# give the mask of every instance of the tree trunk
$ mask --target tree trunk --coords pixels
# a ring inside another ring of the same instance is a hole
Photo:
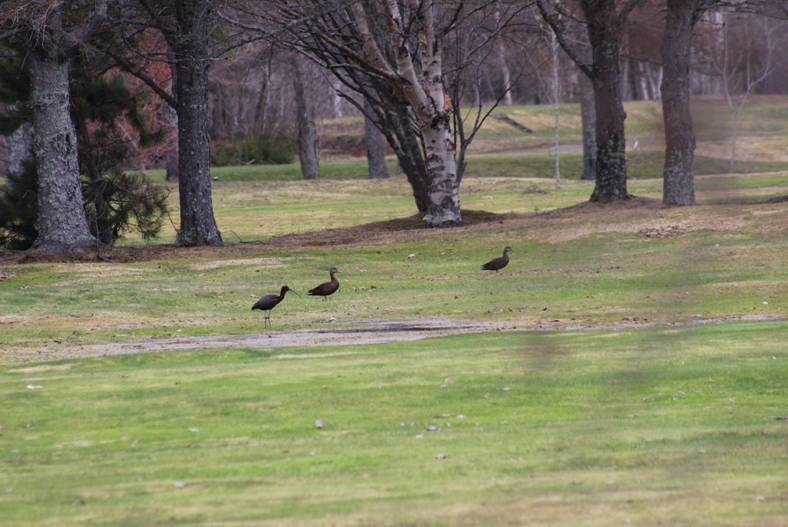
[[[171,151],[166,155],[165,162],[165,180],[169,182],[179,180],[178,171],[179,156],[178,155],[177,144],[175,144]]]
[[[319,175],[319,144],[317,130],[315,122],[315,112],[313,98],[305,93],[306,83],[306,66],[300,58],[295,58],[294,91],[297,117],[299,157],[303,178],[308,180],[317,179]]]
[[[560,84],[559,67],[560,69],[559,52],[559,48],[556,36],[552,31],[552,65],[553,69],[552,88],[552,95],[554,107],[554,175],[556,187],[560,187],[561,183],[560,168]]]
[[[41,250],[59,252],[84,249],[95,245],[95,239],[90,232],[86,219],[80,179],[76,132],[70,113],[69,68],[67,59],[47,57],[34,52],[29,55],[31,78],[31,93],[34,135],[33,140],[38,176],[39,235],[33,247]]]
[[[413,129],[414,118],[410,107],[398,99],[387,89],[379,87],[385,106],[381,108],[381,113],[385,121],[384,134],[389,144],[394,151],[398,161],[398,167],[405,175],[411,187],[418,211],[422,216],[427,213],[429,206],[429,187],[422,147],[418,135]]]
[[[88,130],[85,129],[81,126],[77,125],[80,163],[87,174],[94,192],[94,197],[93,201],[95,217],[93,220],[95,224],[89,227],[95,228],[95,235],[103,245],[111,246],[114,242],[112,229],[107,220],[107,206],[104,196],[105,184],[101,171],[93,154],[94,150]]]
[[[430,227],[442,227],[454,225],[461,223],[459,195],[459,186],[457,178],[456,165],[452,145],[452,136],[447,117],[437,119],[424,128],[423,133],[427,173],[429,178],[429,188],[428,192],[429,202],[427,213],[423,216],[425,221]]]
[[[31,123],[25,122],[19,126],[16,130],[7,137],[7,147],[8,153],[7,168],[7,172],[12,175],[18,175],[23,172],[25,163],[32,158],[33,131]]]
[[[594,93],[592,83],[585,74],[581,73],[579,79],[581,117],[582,125],[583,153],[583,170],[581,179],[586,180],[594,180],[596,173],[596,136],[595,127],[596,115],[594,105]]]
[[[369,102],[365,98],[365,116],[364,120],[365,128],[365,142],[367,150],[368,168],[368,174],[370,179],[384,179],[389,177],[385,159],[385,139],[372,120],[366,115],[371,115],[373,111]]]
[[[495,45],[498,62],[501,72],[503,89],[506,90],[502,102],[506,106],[511,106],[513,103],[513,99],[511,87],[511,76],[509,67],[506,58],[506,50],[503,38],[499,35],[496,39]],[[499,2],[496,0],[494,13],[496,25],[500,25],[501,21],[500,8]]]
[[[212,203],[210,169],[210,138],[208,74],[209,66],[208,35],[209,17],[204,2],[183,2],[177,11],[180,33],[171,44],[176,58],[176,74],[175,91],[178,104],[178,162],[180,217],[180,228],[177,241],[179,245],[191,246],[200,245],[221,245],[222,239],[214,218]]]
[[[690,64],[692,35],[695,18],[696,0],[668,0],[662,55],[664,70],[661,88],[663,114],[666,144],[664,169],[663,202],[667,205],[691,205],[695,204],[693,167],[695,144],[695,139],[690,109]]]
[[[593,54],[593,81],[596,116],[597,167],[595,188],[590,200],[604,202],[628,199],[626,150],[624,123],[626,116],[623,106],[621,89],[620,60],[621,30],[614,0],[605,0],[604,6],[596,6],[589,2],[583,2],[583,8],[588,24],[588,32]]]

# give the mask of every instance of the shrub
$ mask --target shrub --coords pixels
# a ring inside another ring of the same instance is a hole
[[[129,174],[118,171],[113,171],[104,176],[95,184],[85,177],[81,178],[86,214],[91,232],[95,236],[113,243],[125,234],[137,231],[145,240],[157,236],[169,211],[167,204],[168,189],[151,181],[141,174]],[[34,162],[27,162],[24,172],[16,176],[8,175],[6,185],[0,188],[0,245],[10,249],[23,250],[31,247],[38,235],[37,175]],[[103,199],[104,208],[101,215],[97,217],[95,204],[98,191]]]

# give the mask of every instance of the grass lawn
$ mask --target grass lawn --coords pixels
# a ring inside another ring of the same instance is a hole
[[[425,340],[416,343],[267,351],[185,352],[66,362],[32,369],[9,368],[0,372],[0,390],[3,400],[0,464],[4,475],[0,496],[2,525],[546,525],[784,525],[788,509],[786,422],[774,419],[786,413],[788,365],[788,323],[781,321],[619,331],[498,333]],[[325,422],[322,431],[313,426],[316,418]]]
[[[112,251],[113,262],[17,262],[17,255],[0,252],[0,328],[0,526],[317,525],[507,525],[786,526],[788,507],[788,179],[780,156],[745,161],[736,175],[719,175],[722,156],[699,157],[697,180],[698,207],[661,208],[658,153],[647,150],[631,155],[634,200],[614,206],[585,203],[592,185],[569,177],[559,189],[549,179],[549,157],[536,153],[492,153],[473,156],[461,195],[466,226],[437,230],[421,228],[403,177],[381,182],[362,181],[363,165],[354,160],[323,163],[325,180],[304,183],[289,167],[230,167],[218,171],[213,203],[226,244],[220,248],[173,248],[171,227],[152,245],[130,237]],[[497,330],[410,341],[348,345],[322,340],[315,345],[220,347],[115,356],[100,355],[122,344],[144,351],[163,338],[268,338],[251,303],[285,283],[302,292],[326,279],[331,264],[340,268],[341,291],[330,301],[289,295],[272,315],[276,337],[309,330],[341,332],[386,320],[474,322]],[[478,266],[511,244],[513,262],[500,274],[481,273]],[[649,105],[640,108],[645,131]],[[579,159],[570,152],[565,167]]]

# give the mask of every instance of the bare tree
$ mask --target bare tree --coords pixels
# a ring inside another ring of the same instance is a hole
[[[579,0],[591,52],[590,62],[587,53],[570,38],[572,32],[567,28],[566,19],[577,19],[558,5],[545,0],[537,0],[537,4],[545,20],[549,23],[564,51],[592,81],[594,89],[596,116],[597,163],[596,168],[595,187],[590,199],[594,201],[612,201],[628,199],[627,180],[626,145],[624,127],[626,115],[623,107],[620,65],[620,54],[624,26],[631,11],[645,0]]]
[[[308,92],[310,83],[309,65],[303,57],[296,57],[294,63],[293,87],[296,104],[299,158],[303,177],[310,180],[319,178],[319,145],[317,129],[315,119],[315,110],[313,98]]]
[[[733,172],[736,160],[736,152],[740,113],[755,88],[770,75],[774,67],[773,56],[775,49],[777,27],[768,17],[749,15],[739,16],[727,12],[723,20],[721,57],[717,57],[715,64],[721,77],[725,99],[731,111],[729,172]],[[733,22],[740,22],[734,26]]]
[[[561,184],[560,163],[560,80],[559,47],[555,33],[551,31],[552,81],[552,96],[554,108],[554,172],[555,186],[559,188]]]
[[[695,140],[690,109],[690,64],[693,29],[703,11],[708,8],[711,2],[703,0],[667,0],[666,22],[662,50],[664,73],[661,85],[661,93],[666,144],[663,177],[663,202],[667,205],[690,205],[695,204],[693,164],[694,158]]]
[[[581,118],[583,153],[583,170],[581,179],[586,180],[594,180],[596,175],[596,136],[595,127],[596,115],[595,111],[593,86],[587,76],[581,73],[578,78]]]
[[[493,0],[472,3],[460,0],[443,3],[387,0],[383,2],[368,0],[349,2],[337,0],[315,0],[294,4],[282,0],[271,3],[265,12],[260,11],[258,28],[246,23],[238,24],[248,29],[271,32],[281,45],[299,50],[333,72],[343,83],[371,104],[365,112],[363,103],[345,94],[345,99],[371,119],[386,137],[411,185],[417,206],[427,225],[435,227],[450,226],[461,222],[459,192],[465,151],[489,112],[480,110],[467,130],[460,115],[461,96],[451,96],[457,91],[462,92],[465,82],[454,82],[479,71],[479,60],[457,62],[458,57],[478,59],[495,51],[492,44],[499,32],[496,22],[487,25],[473,24],[474,29],[460,35],[458,29],[467,20],[494,19]],[[509,21],[518,8],[500,12],[501,25]],[[465,47],[445,61],[446,47],[456,51],[460,45]]]
[[[364,137],[366,147],[368,164],[368,174],[370,179],[384,179],[389,177],[385,159],[385,138],[370,117],[374,112],[369,102],[365,101],[364,130],[365,128]]]

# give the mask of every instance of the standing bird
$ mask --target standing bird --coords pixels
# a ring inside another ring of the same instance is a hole
[[[270,316],[270,311],[280,303],[284,298],[287,292],[290,291],[296,294],[296,291],[292,290],[285,284],[281,289],[278,295],[274,294],[264,295],[253,305],[252,310],[258,309],[265,312],[264,325],[268,323],[269,327],[271,323]]]
[[[330,281],[321,284],[308,291],[308,294],[312,296],[322,296],[325,300],[339,289],[339,283],[336,277],[338,271],[335,267],[331,267],[329,271],[330,273]]]
[[[493,271],[498,271],[502,269],[508,265],[509,261],[509,255],[512,250],[510,246],[506,246],[503,250],[502,256],[495,258],[484,264],[481,267],[482,270]]]

